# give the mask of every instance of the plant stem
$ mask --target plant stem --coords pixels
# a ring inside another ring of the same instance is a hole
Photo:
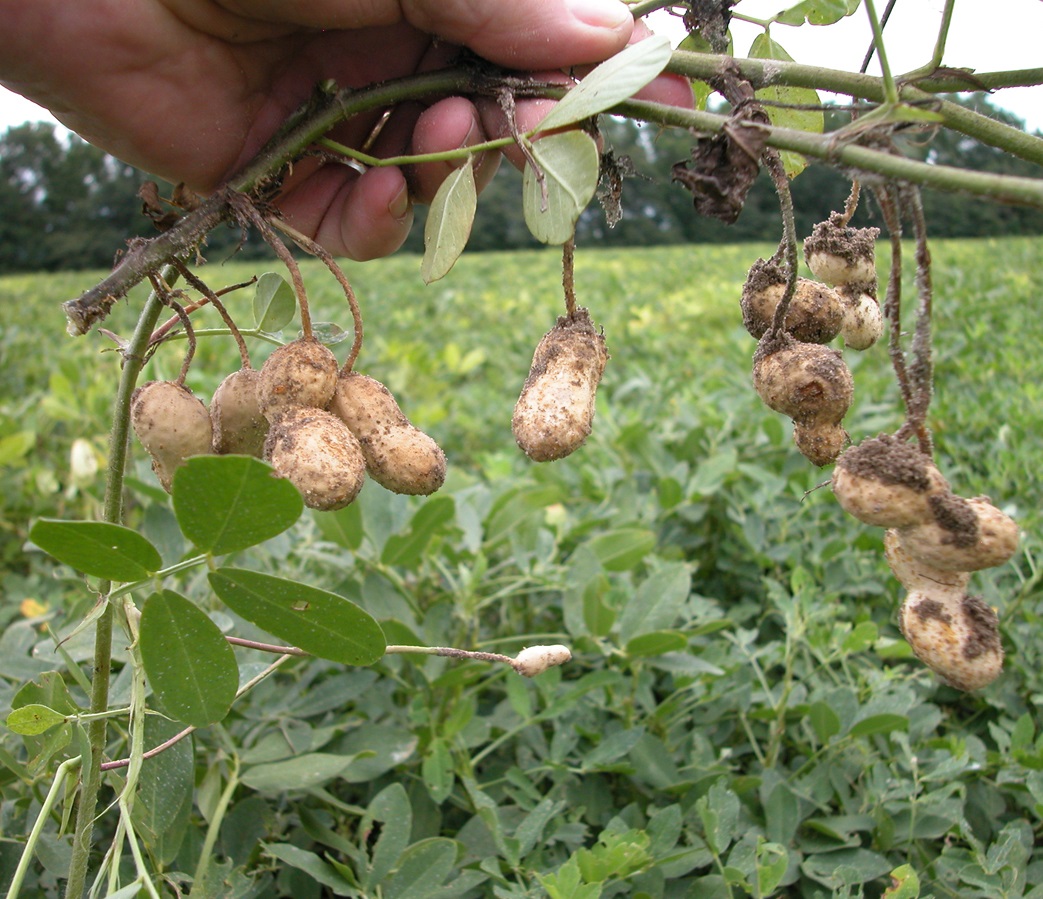
[[[882,71],[885,95],[887,104],[897,105],[900,101],[899,94],[892,75],[886,53],[880,21],[876,13],[875,6],[872,0],[864,0],[866,11],[869,18],[873,34],[873,38]]]
[[[463,69],[446,69],[327,95],[301,109],[229,184],[159,237],[134,243],[109,276],[64,306],[71,334],[84,334],[106,315],[113,304],[151,271],[195,247],[212,228],[244,211],[244,193],[259,191],[273,192],[287,166],[335,125],[362,113],[433,95],[512,95],[560,98],[567,91],[562,86],[491,75]],[[863,147],[846,145],[830,136],[773,128],[768,133],[766,144],[893,178],[953,191],[972,192],[995,200],[1043,207],[1043,180],[984,174],[952,167],[931,166]],[[888,100],[897,88],[885,86],[879,78],[773,60],[735,59],[729,56],[675,51],[665,71],[703,80],[737,72],[755,87],[777,84],[810,87],[872,100]],[[917,87],[905,86],[894,97],[912,103],[931,102],[947,127],[1043,166],[1043,140],[937,98],[930,91],[966,89],[966,81],[931,79]],[[615,107],[611,112],[663,125],[719,132],[728,120],[724,116],[632,100]],[[1043,83],[1043,69],[975,76],[974,85],[986,88],[1001,85]],[[460,158],[474,153],[470,146],[459,151]]]
[[[726,64],[731,65],[756,88],[777,85],[811,88],[881,103],[887,98],[879,77],[781,61],[723,57],[715,54],[675,51],[665,71],[704,81],[720,76]],[[925,79],[916,86],[903,85],[899,93],[901,99],[911,103],[931,102],[942,117],[944,125],[991,146],[997,147],[1038,165],[1043,165],[1043,140],[954,103],[933,97],[935,93],[956,92],[967,89],[968,83],[964,78]],[[973,83],[983,89],[1040,84],[1043,80],[1043,67],[1037,69],[975,74]]]
[[[56,803],[65,779],[69,772],[80,765],[81,758],[77,756],[66,760],[57,767],[52,783],[38,813],[35,823],[28,836],[16,869],[9,884],[7,899],[17,899],[20,890],[45,824]]]
[[[238,756],[232,756],[232,763],[228,781],[220,797],[210,822],[193,877],[192,893],[195,894],[198,887],[205,879],[224,817],[235,791],[239,784],[239,761]]]
[[[926,164],[898,155],[838,141],[828,134],[821,135],[774,127],[769,129],[766,143],[779,149],[786,149],[862,171],[951,192],[966,192],[998,201],[1043,208],[1043,179],[997,175],[960,169],[956,167]],[[639,120],[689,128],[714,133],[721,131],[729,119],[725,116],[641,101],[629,100],[613,108],[613,113]]]
[[[67,899],[81,899],[84,891],[95,815],[101,780],[101,764],[106,742],[107,718],[101,714],[108,710],[113,621],[113,608],[108,604],[96,623],[96,629],[90,713],[100,716],[89,721],[88,738],[91,749],[89,764],[84,772],[79,799],[66,894]],[[104,521],[116,524],[122,523],[122,493],[128,454],[131,397],[144,362],[149,339],[163,308],[162,299],[153,291],[146,301],[133,335],[123,356],[123,367],[114,404],[104,507]],[[170,283],[178,276],[173,268],[169,267],[161,274],[165,282]],[[102,592],[108,591],[108,584],[102,584]]]

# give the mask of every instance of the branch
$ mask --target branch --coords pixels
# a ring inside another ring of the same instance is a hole
[[[882,80],[877,77],[775,60],[739,59],[703,53],[675,51],[665,71],[701,80],[719,77],[728,65],[733,65],[756,88],[777,85],[812,88],[882,103],[886,99]],[[918,87],[906,84],[899,91],[901,100],[912,103],[930,102],[946,126],[991,146],[997,147],[1038,165],[1043,165],[1043,140],[951,102],[938,99],[934,93],[967,91],[968,80],[955,78],[921,80]],[[1012,86],[1035,86],[1043,82],[1043,68],[1020,71],[974,74],[972,82],[983,90]]]
[[[286,167],[324,136],[335,125],[361,113],[433,95],[496,95],[506,87],[533,97],[561,98],[567,88],[469,69],[446,69],[385,82],[363,89],[321,93],[291,117],[287,124],[231,182],[181,219],[173,228],[149,241],[135,241],[109,277],[64,306],[71,334],[82,335],[106,316],[112,305],[151,272],[197,247],[211,229],[234,216],[235,194],[273,194]],[[1043,180],[979,173],[953,167],[933,166],[883,152],[842,142],[829,136],[767,127],[767,145],[791,150],[856,170],[951,191],[964,191],[999,201],[1043,207]],[[812,87],[866,99],[883,100],[884,94],[880,78],[772,60],[735,59],[725,56],[676,51],[666,71],[706,80],[721,75],[724,66],[733,66],[756,87],[772,84]],[[900,90],[903,101],[929,100],[937,105],[947,126],[1043,166],[1043,140],[907,85]],[[725,116],[630,100],[611,111],[644,121],[717,133],[727,120]],[[1043,70],[977,76],[984,88],[996,83],[1030,79],[1032,72],[1043,82]],[[923,87],[952,89],[948,81],[923,81]],[[459,155],[468,155],[474,148],[462,148]]]
[[[845,143],[829,134],[814,134],[793,130],[763,126],[767,131],[766,144],[781,149],[791,150],[865,173],[874,173],[889,179],[901,180],[946,191],[970,193],[1001,202],[1043,208],[1043,179],[1026,178],[977,172],[949,166],[931,165],[890,153]],[[639,120],[715,133],[720,131],[730,118],[718,114],[688,110],[642,101],[627,101],[613,108],[612,112]]]

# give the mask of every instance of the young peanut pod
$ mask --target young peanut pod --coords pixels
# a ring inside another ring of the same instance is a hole
[[[131,401],[131,425],[137,437],[152,459],[152,467],[165,491],[170,492],[175,471],[190,456],[210,453],[212,445],[212,422],[205,405],[185,387],[173,381],[151,381],[135,389]]]
[[[836,289],[843,311],[840,333],[846,347],[859,351],[867,349],[879,340],[884,330],[884,317],[878,301],[875,297],[851,285],[840,285]]]
[[[907,597],[900,608],[900,626],[903,634],[916,656],[951,686],[966,691],[981,689],[994,681],[1002,671],[1004,653],[1000,639],[997,613],[980,598],[949,589],[935,589],[928,591],[913,591]]]
[[[354,500],[363,486],[365,471],[365,460],[357,440],[345,424],[338,418],[325,410],[300,406],[286,409],[272,423],[264,448],[264,456],[274,468],[277,475],[288,479],[301,493],[306,505],[314,509],[327,511],[342,508]]]
[[[815,465],[822,466],[834,462],[849,438],[841,423],[853,397],[853,382],[850,372],[839,353],[819,344],[797,342],[787,334],[762,338],[754,357],[753,382],[758,393],[768,407],[794,419],[794,440],[799,450]]]
[[[332,397],[337,383],[338,363],[332,351],[315,339],[301,338],[274,350],[262,366],[258,388],[259,403],[263,414],[271,422],[285,409],[295,407],[326,408]]]
[[[823,344],[832,340],[840,333],[844,317],[844,307],[838,294],[827,285],[804,278],[797,278],[795,293],[790,302],[783,325],[784,330],[798,341]],[[787,281],[786,272],[775,263],[759,260],[751,268],[744,286],[740,303],[745,327],[753,337],[760,339],[771,327],[776,309],[785,292]]]
[[[582,445],[591,432],[596,394],[608,357],[604,337],[594,326],[586,309],[581,306],[572,317],[562,316],[537,345],[530,371],[515,407],[512,419],[512,430],[519,447],[534,461],[541,462],[564,458]]]
[[[388,389],[373,378],[353,372],[340,374],[329,411],[343,421],[359,441],[369,475],[385,488],[399,494],[428,495],[441,488],[446,476],[446,457],[432,438],[411,424]]]
[[[218,454],[246,454],[260,458],[270,424],[260,409],[259,394],[260,371],[244,368],[232,373],[225,378],[214,393],[210,406],[210,413],[213,424],[213,451]]]
[[[949,486],[931,459],[909,443],[899,442],[887,434],[862,441],[860,445],[850,448],[839,457],[832,478],[832,490],[843,509],[866,524],[888,528],[906,527],[933,520],[929,497],[949,492]]]
[[[974,571],[1001,565],[1010,559],[1018,548],[1019,535],[1017,524],[1008,516],[991,504],[986,496],[967,500],[950,493],[930,497],[933,520],[917,525],[897,529],[901,545],[910,555],[935,568],[951,571]]]
[[[815,277],[831,285],[863,285],[867,294],[876,295],[875,242],[879,235],[879,229],[873,228],[855,229],[842,224],[838,218],[831,218],[815,226],[812,233],[804,242],[804,258]]]
[[[889,527],[884,536],[885,558],[892,572],[905,589],[910,592],[928,592],[943,590],[964,594],[971,577],[971,572],[947,571],[933,567],[911,555],[903,546],[897,530]]]

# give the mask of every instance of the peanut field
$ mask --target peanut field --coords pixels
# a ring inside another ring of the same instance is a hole
[[[143,763],[135,820],[140,842],[167,895],[199,896],[418,899],[661,897],[1043,897],[1043,781],[1041,525],[1043,521],[1043,240],[1023,238],[933,243],[935,394],[929,417],[938,466],[961,496],[986,495],[1023,530],[1014,560],[976,575],[973,590],[998,610],[1006,665],[997,682],[974,694],[949,688],[914,658],[897,627],[903,591],[883,560],[883,532],[844,515],[828,487],[830,468],[816,469],[793,447],[791,421],[763,407],[750,383],[755,342],[744,330],[738,303],[747,269],[773,246],[733,245],[576,252],[575,294],[604,334],[609,355],[589,440],[566,460],[534,464],[514,444],[510,420],[537,342],[562,312],[561,260],[556,252],[466,254],[445,279],[425,288],[413,255],[348,268],[366,326],[356,369],[387,384],[412,422],[436,439],[449,461],[445,487],[433,498],[394,495],[369,482],[351,507],[305,514],[289,531],[236,557],[236,566],[302,580],[350,599],[378,619],[389,642],[512,653],[536,643],[569,645],[573,661],[528,680],[492,663],[394,654],[365,669],[297,657],[236,702],[227,718]],[[130,336],[135,304],[122,304],[104,324],[113,334],[68,338],[59,305],[97,280],[97,273],[0,277],[0,626],[0,706],[86,702],[92,631],[75,631],[92,606],[82,578],[27,543],[38,518],[99,518],[112,399],[120,367],[115,338]],[[80,751],[75,740],[0,730],[0,888],[7,889],[57,765]],[[856,386],[845,424],[854,441],[896,430],[904,415],[884,341],[861,354],[844,352]],[[142,450],[133,440],[125,518],[175,562],[190,551]],[[317,329],[341,360],[351,344],[351,317],[338,287],[316,261],[302,264]],[[62,803],[49,814],[22,895],[59,896],[71,849]],[[206,310],[188,386],[205,402],[238,361],[235,347]],[[181,589],[226,632],[263,641],[267,636],[214,601],[204,571],[182,580]],[[177,338],[160,347],[145,372],[149,380],[176,376],[186,344]],[[263,269],[212,259],[207,275],[212,287],[244,281]],[[159,715],[149,717],[145,747],[160,744],[182,726]],[[252,287],[224,297],[234,315],[249,319]],[[262,652],[236,649],[244,678],[265,666]],[[129,694],[129,669],[117,657],[112,704]],[[115,718],[108,758],[127,756],[127,734]],[[103,852],[113,826],[102,818],[94,831]],[[247,337],[260,362],[274,343]]]

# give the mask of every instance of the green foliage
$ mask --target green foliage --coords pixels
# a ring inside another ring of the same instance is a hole
[[[1034,712],[1043,666],[1036,636],[1043,609],[1039,587],[1041,363],[1030,351],[1043,337],[1035,307],[1043,282],[1043,250],[1037,240],[935,243],[937,388],[932,417],[940,467],[964,496],[983,492],[1019,518],[1025,540],[1013,564],[975,577],[975,589],[1000,608],[1008,667],[998,684],[969,697],[941,685],[910,656],[893,617],[901,593],[883,563],[880,531],[847,519],[791,444],[788,423],[761,407],[748,383],[753,342],[741,328],[737,302],[747,268],[768,246],[577,252],[577,294],[605,329],[611,355],[590,441],[569,459],[537,467],[514,448],[508,421],[536,342],[561,309],[558,253],[464,256],[445,280],[424,289],[411,255],[350,271],[369,326],[360,366],[392,387],[411,419],[438,439],[451,461],[448,485],[431,499],[396,496],[368,483],[356,504],[334,513],[304,514],[255,459],[195,459],[178,474],[173,500],[162,493],[136,446],[127,498],[127,522],[161,557],[142,562],[144,582],[127,584],[144,608],[139,635],[154,704],[180,722],[147,715],[143,747],[162,745],[186,724],[220,717],[232,670],[213,656],[233,652],[240,684],[260,674],[274,656],[214,639],[219,635],[307,644],[323,658],[293,658],[236,700],[220,721],[143,763],[131,820],[160,895],[174,896],[163,877],[198,896],[636,897],[711,896],[1041,896],[1043,865],[1034,848],[1043,810],[1043,734]],[[14,294],[0,342],[15,366],[0,404],[1,437],[32,429],[47,439],[3,469],[6,541],[0,691],[14,718],[0,735],[0,792],[4,809],[0,880],[6,885],[57,765],[82,753],[91,631],[70,635],[95,604],[80,572],[26,543],[34,520],[95,518],[102,474],[74,481],[72,444],[104,434],[118,361],[100,335],[39,345],[41,320],[63,327],[55,301],[77,291],[62,277],[3,279],[0,290]],[[902,416],[884,347],[848,357],[857,393],[847,424],[856,439],[894,428]],[[382,653],[385,642],[513,652],[537,641],[569,643],[574,662],[530,680],[480,662]],[[66,866],[70,797],[58,796],[22,895],[57,896]],[[233,343],[222,336],[202,338],[189,383],[205,398],[238,361]],[[303,267],[317,317],[347,325],[348,311],[321,266]],[[132,696],[126,639],[117,638],[113,708]],[[180,345],[160,347],[148,376],[165,377],[180,366]],[[115,717],[105,761],[129,755],[125,716]],[[226,298],[233,315],[252,316],[250,291]],[[113,841],[113,821],[103,815],[95,832],[102,846]],[[55,489],[42,495],[32,487],[48,470]],[[117,309],[111,329],[126,334],[127,310]],[[230,265],[221,277],[243,281],[247,268]],[[167,654],[177,676],[155,673]],[[136,874],[127,848],[126,894]],[[116,789],[127,772],[105,776]]]

